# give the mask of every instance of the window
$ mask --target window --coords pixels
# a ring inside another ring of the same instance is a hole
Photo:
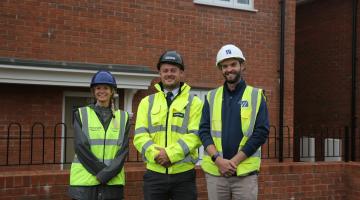
[[[245,10],[254,11],[258,11],[254,9],[254,0],[194,0],[194,3],[201,4],[217,6],[222,7],[232,8]]]
[[[205,98],[207,94],[210,90],[197,89],[193,89],[193,87],[190,91],[190,94],[192,94],[199,97],[204,103]]]
[[[209,90],[197,89],[191,89],[189,93],[199,97],[204,103],[207,94]],[[202,159],[204,152],[204,148],[202,145],[201,148],[200,146],[198,150],[199,156],[199,160],[197,164],[198,165],[200,165],[200,163]]]

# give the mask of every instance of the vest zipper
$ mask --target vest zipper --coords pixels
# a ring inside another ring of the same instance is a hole
[[[168,124],[168,120],[169,112],[171,104],[170,104],[167,110],[166,124],[165,137],[165,149],[167,146],[167,136]],[[168,174],[168,169],[166,166],[166,174]]]
[[[105,132],[104,140],[103,147],[103,163],[105,163],[105,148],[106,134],[106,130]]]
[[[180,93],[180,89],[179,92],[174,98],[171,102],[167,109],[166,123],[165,138],[165,149],[167,146],[167,136],[168,124],[168,120],[170,108],[172,103],[177,97],[177,95],[178,97]],[[166,174],[168,174],[168,168],[166,168]]]
[[[104,123],[105,123],[102,119],[100,115],[94,110],[94,112],[95,112],[97,116],[99,121],[100,121],[102,126],[105,133],[103,143],[103,156],[102,160],[105,165],[105,151],[106,137],[107,129],[105,131]],[[110,122],[111,124],[112,119],[111,118]],[[109,126],[107,127],[108,129],[110,125],[109,123]]]
[[[105,165],[105,151],[106,147],[105,149],[106,143],[107,129],[109,128],[110,124],[111,123],[113,119],[111,119],[111,120],[106,130],[103,123],[102,124],[105,134],[104,136],[103,147],[103,162]]]

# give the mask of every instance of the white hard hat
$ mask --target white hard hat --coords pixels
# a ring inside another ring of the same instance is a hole
[[[216,65],[217,67],[219,63],[226,59],[231,58],[235,58],[239,59],[243,62],[245,61],[245,57],[244,57],[242,52],[239,48],[232,44],[226,44],[228,45],[224,45],[218,52],[216,59]]]

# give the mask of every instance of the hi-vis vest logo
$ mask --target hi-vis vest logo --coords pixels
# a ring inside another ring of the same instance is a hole
[[[184,113],[173,113],[173,117],[177,117],[184,118]]]
[[[100,127],[89,127],[89,131],[99,131],[103,128]]]
[[[248,101],[241,101],[241,100],[237,103],[241,105],[241,107],[248,107]]]

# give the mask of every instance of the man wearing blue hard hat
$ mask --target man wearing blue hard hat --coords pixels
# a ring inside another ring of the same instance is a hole
[[[115,105],[114,100],[117,86],[116,81],[112,74],[109,71],[99,70],[92,78],[90,85],[92,95],[95,99],[94,103],[84,107],[79,108],[74,114],[74,119],[73,124],[75,132],[74,136],[75,156],[71,167],[69,195],[72,199],[81,200],[108,200],[123,199],[125,180],[124,168],[123,168],[125,160],[128,154],[129,130],[129,122],[128,113],[118,109]]]

